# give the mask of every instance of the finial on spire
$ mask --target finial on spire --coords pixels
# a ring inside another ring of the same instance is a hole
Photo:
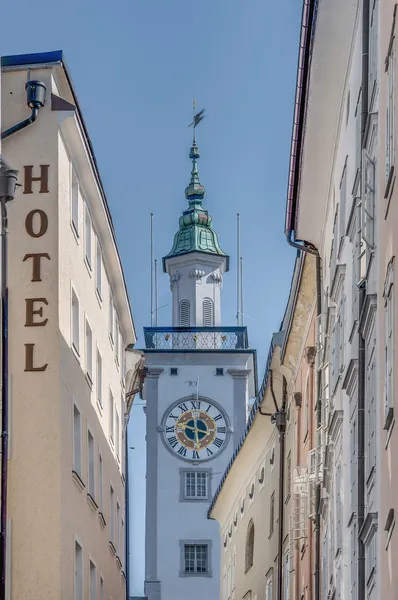
[[[205,190],[199,181],[199,174],[197,164],[197,160],[200,156],[199,150],[196,144],[196,127],[205,117],[205,109],[202,109],[200,112],[196,113],[196,102],[194,98],[193,103],[193,120],[188,127],[193,127],[193,142],[189,156],[192,161],[192,167],[190,185],[185,189],[185,194],[190,203],[200,204],[205,194]]]

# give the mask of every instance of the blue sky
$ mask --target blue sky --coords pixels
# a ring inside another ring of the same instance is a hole
[[[198,142],[202,157],[199,164],[201,182],[207,189],[205,207],[209,210],[223,250],[231,255],[231,272],[224,277],[223,302],[223,325],[235,324],[236,304],[236,212],[241,212],[244,270],[245,310],[251,346],[258,349],[260,379],[272,332],[279,328],[287,299],[295,251],[286,244],[283,231],[301,5],[298,0],[206,0],[196,3],[185,0],[70,0],[65,4],[39,0],[34,9],[28,0],[17,0],[2,7],[2,22],[9,22],[0,35],[0,55],[63,49],[65,53],[96,154],[115,225],[139,338],[138,346],[143,343],[142,328],[150,320],[149,285],[149,213],[155,212],[156,253],[158,260],[170,250],[180,214],[185,207],[184,189],[189,180],[190,166],[188,155],[191,139],[188,127],[192,112],[192,99],[196,97],[198,109],[205,107],[208,115],[198,129]],[[143,588],[144,543],[143,536],[144,486],[144,416],[141,406],[133,408],[130,429],[134,450],[130,452],[131,480],[133,488],[132,549],[133,574],[131,593],[140,594]],[[159,324],[171,324],[171,312],[168,276],[160,274],[159,305],[169,305],[159,311]]]

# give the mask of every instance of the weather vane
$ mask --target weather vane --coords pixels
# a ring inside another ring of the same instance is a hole
[[[205,109],[203,109],[197,113],[196,112],[196,101],[194,98],[193,103],[193,121],[189,124],[189,128],[193,126],[193,137],[195,143],[195,130],[197,126],[205,117]]]

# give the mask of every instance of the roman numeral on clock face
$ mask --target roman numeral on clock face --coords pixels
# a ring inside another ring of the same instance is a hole
[[[199,453],[195,450],[193,450],[193,454],[192,459],[195,460],[195,459],[199,460]]]
[[[174,431],[174,426],[166,426],[166,433],[173,433]]]
[[[226,433],[226,427],[217,427],[217,433]]]
[[[223,442],[224,441],[219,438],[216,438],[213,443],[213,444],[219,448],[222,446]]]
[[[180,412],[184,412],[188,411],[188,408],[186,404],[184,403],[180,404],[182,405],[178,405],[178,408],[182,411]]]
[[[219,413],[215,418],[214,416],[214,420],[217,421],[221,419],[222,419],[222,415]]]
[[[201,405],[201,401],[191,401],[191,406],[193,410],[200,410]]]
[[[178,454],[185,457],[187,453],[187,449],[183,446],[181,446],[178,451]]]
[[[171,436],[173,437],[167,438],[168,442],[172,448],[174,448],[178,445],[178,441],[175,436]]]

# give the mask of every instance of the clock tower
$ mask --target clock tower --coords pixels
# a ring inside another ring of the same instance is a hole
[[[145,596],[150,600],[218,600],[220,585],[220,555],[218,523],[207,519],[207,511],[216,488],[245,430],[248,400],[255,395],[255,351],[249,348],[246,327],[221,326],[221,292],[224,274],[229,271],[229,258],[221,249],[208,212],[202,205],[206,189],[200,184],[197,164],[200,154],[194,137],[189,156],[192,162],[191,180],[185,191],[188,206],[181,216],[171,251],[163,259],[163,269],[169,276],[172,295],[172,325],[168,327],[149,327],[144,329],[146,364],[148,371],[145,385],[147,466],[146,487]]]

